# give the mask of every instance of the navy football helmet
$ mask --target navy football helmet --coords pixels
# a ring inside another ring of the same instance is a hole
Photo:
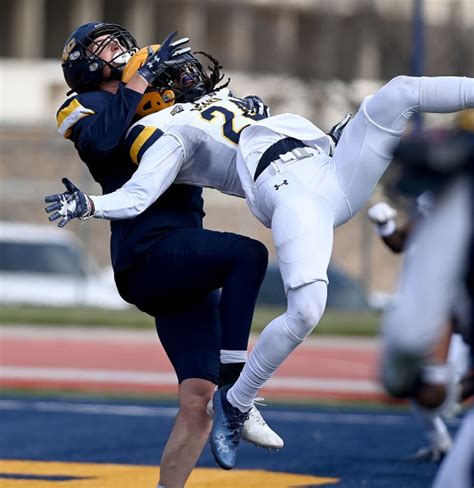
[[[109,79],[116,79],[120,80],[123,68],[132,55],[138,50],[137,40],[123,27],[117,24],[96,21],[81,25],[70,35],[64,47],[62,55],[62,66],[66,83],[71,89],[68,95],[73,92],[81,93],[95,89],[100,82],[106,80],[103,76],[103,68],[107,65],[112,70]],[[107,62],[99,58],[100,54],[111,41],[117,41],[123,48],[113,59]],[[105,36],[95,48],[92,55],[89,49],[94,42],[100,36]]]

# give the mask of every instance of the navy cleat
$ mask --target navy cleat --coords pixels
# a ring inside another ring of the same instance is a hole
[[[249,413],[243,413],[229,403],[226,397],[227,392],[231,385],[219,389],[214,393],[213,398],[214,419],[210,437],[210,444],[213,455],[218,465],[227,470],[232,469],[236,461],[238,447],[244,423],[248,419]]]

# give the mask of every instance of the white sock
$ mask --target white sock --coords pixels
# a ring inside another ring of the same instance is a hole
[[[286,313],[275,319],[266,326],[259,337],[237,381],[227,393],[227,399],[233,406],[244,412],[248,411],[251,408],[259,390],[296,346],[300,344],[303,340],[296,337],[289,331],[286,325],[287,315]]]
[[[247,360],[247,350],[220,350],[220,361],[222,364],[245,363]]]
[[[448,113],[474,107],[474,79],[463,77],[422,77],[420,87],[420,110],[424,112],[441,113]]]

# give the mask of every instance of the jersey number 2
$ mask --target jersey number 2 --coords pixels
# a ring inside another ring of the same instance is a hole
[[[231,111],[223,107],[219,106],[212,106],[202,112],[201,111],[201,116],[208,121],[212,121],[218,114],[222,114],[225,119],[223,126],[223,135],[232,142],[238,144],[240,136],[241,131],[250,124],[248,124],[237,131],[234,130],[233,121],[235,114]]]

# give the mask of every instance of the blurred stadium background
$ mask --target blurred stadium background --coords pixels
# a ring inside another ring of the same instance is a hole
[[[124,24],[142,45],[159,41],[169,32],[177,29],[181,35],[189,36],[195,49],[210,52],[221,61],[237,95],[258,94],[270,105],[274,114],[289,111],[305,115],[326,131],[349,111],[354,111],[364,97],[393,76],[418,71],[428,75],[474,75],[474,10],[472,0],[295,0],[0,0],[0,219],[36,223],[47,223],[42,203],[44,195],[61,190],[60,178],[66,175],[88,192],[100,192],[69,142],[61,138],[55,127],[55,111],[64,100],[67,89],[62,77],[60,55],[67,35],[79,24],[97,19]],[[333,261],[358,281],[368,293],[378,290],[389,292],[394,288],[399,259],[386,250],[374,234],[364,211],[337,232]],[[214,191],[205,191],[206,228],[235,231],[261,239],[272,250],[270,235],[249,213],[243,201],[223,196]],[[90,220],[83,226],[75,222],[68,227],[78,235],[102,267],[108,265],[108,223]],[[437,117],[427,123],[448,125],[450,117]],[[383,197],[382,186],[373,201]],[[414,14],[416,6],[421,7],[422,16]]]

